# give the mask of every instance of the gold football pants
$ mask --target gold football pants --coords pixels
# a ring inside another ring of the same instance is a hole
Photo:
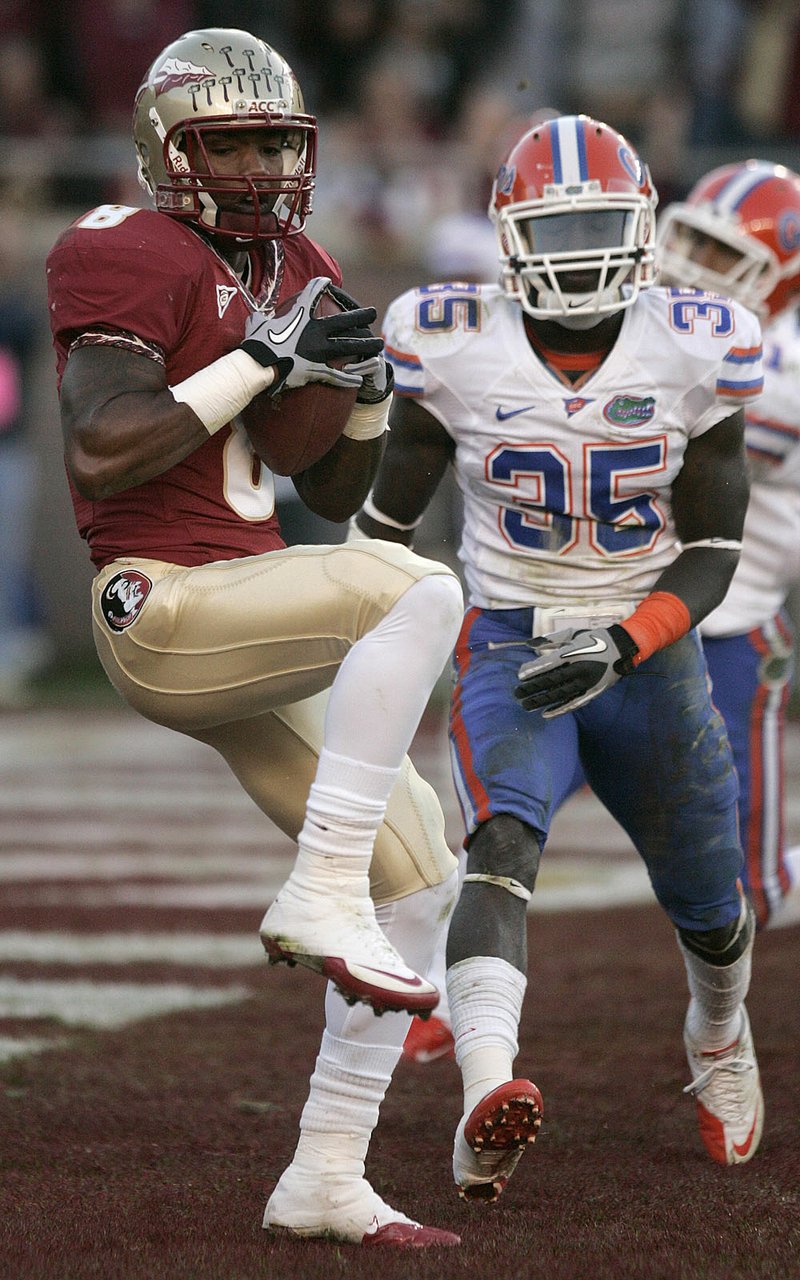
[[[93,585],[93,627],[98,653],[110,680],[127,702],[143,716],[213,746],[225,759],[254,802],[293,841],[301,827],[322,741],[327,691],[351,645],[379,622],[413,583],[431,573],[450,574],[448,566],[418,556],[397,543],[368,541],[323,547],[307,546],[189,568],[144,558],[121,558],[100,571]],[[392,901],[448,878],[458,863],[445,842],[443,814],[437,796],[406,758],[377,838],[371,869],[372,894],[377,903]],[[102,604],[104,592],[117,576],[131,574],[143,599],[130,622],[109,624]]]

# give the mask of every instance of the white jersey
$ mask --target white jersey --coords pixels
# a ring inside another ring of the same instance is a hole
[[[724,602],[702,623],[702,634],[714,636],[744,633],[765,623],[779,611],[791,586],[800,581],[800,317],[794,310],[778,318],[764,333],[764,394],[747,415],[747,445],[754,475],[745,525],[742,556]]]
[[[384,326],[387,354],[394,366],[397,394],[415,397],[444,427],[456,443],[455,470],[464,501],[464,521],[460,553],[471,603],[487,608],[634,602],[642,599],[680,551],[671,511],[671,484],[680,469],[687,443],[760,393],[762,388],[761,337],[757,318],[736,303],[690,290],[649,289],[625,311],[620,336],[599,369],[575,392],[557,379],[534,354],[525,332],[522,308],[495,285],[438,285],[406,292],[390,305]]]

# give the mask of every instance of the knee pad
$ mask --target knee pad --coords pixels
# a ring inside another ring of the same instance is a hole
[[[406,756],[398,779],[390,795],[385,818],[377,834],[370,872],[371,895],[376,904],[392,902],[430,886],[435,886],[449,879],[459,864],[446,841],[444,816],[436,792],[417,772],[410,760]]]
[[[726,926],[708,931],[698,931],[679,928],[677,932],[681,941],[686,949],[710,965],[720,967],[731,965],[745,953],[752,941],[755,929],[755,915],[748,902],[743,901],[741,914]]]
[[[537,838],[532,828],[513,815],[501,814],[485,822],[474,834],[468,848],[467,866],[464,883],[482,882],[494,884],[527,901],[531,896],[535,884],[541,854]]]

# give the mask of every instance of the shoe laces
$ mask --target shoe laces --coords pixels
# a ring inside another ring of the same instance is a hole
[[[717,1076],[715,1083],[719,1086],[722,1093],[721,1101],[735,1102],[739,1100],[738,1082],[726,1077],[739,1076],[755,1071],[756,1067],[754,1060],[744,1057],[734,1057],[729,1059],[721,1059],[712,1062],[697,1075],[690,1084],[684,1087],[683,1092],[697,1096]]]

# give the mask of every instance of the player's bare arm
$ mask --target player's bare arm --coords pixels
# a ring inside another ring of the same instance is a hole
[[[398,524],[410,527],[401,529],[383,522],[378,516],[362,510],[357,517],[357,527],[367,535],[411,545],[415,526],[428,506],[455,452],[455,443],[438,421],[413,398],[395,398],[390,415],[390,430],[384,458],[371,500],[373,510]]]
[[[688,609],[694,627],[724,599],[738,561],[749,492],[748,468],[744,443],[744,411],[739,410],[701,435],[691,440],[686,450],[682,467],[672,487],[672,505],[676,529],[685,549],[657,580],[652,591],[670,592],[680,598]]]
[[[94,345],[75,349],[67,361],[61,388],[61,419],[67,467],[79,493],[92,501],[104,498],[161,475],[209,439],[208,432],[191,408],[176,401],[168,387],[165,369],[153,359],[109,346]]]
[[[385,433],[380,436],[364,440],[356,440],[343,435],[319,461],[292,478],[296,491],[307,507],[315,514],[330,521],[340,523],[348,520],[359,508],[370,490],[380,463],[386,437]]]

